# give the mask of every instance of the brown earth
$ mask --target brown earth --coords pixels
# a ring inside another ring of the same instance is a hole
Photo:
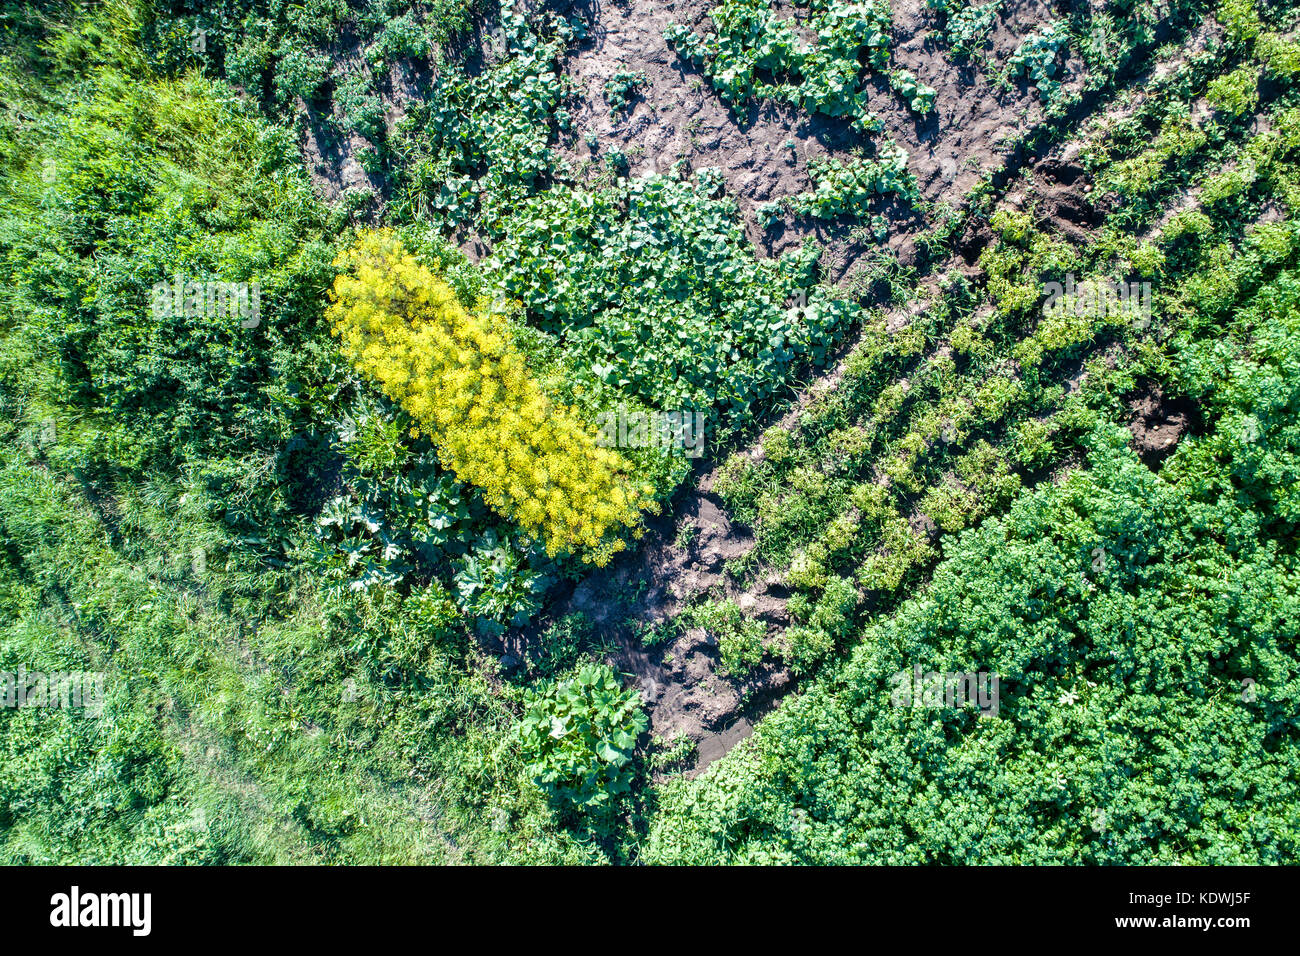
[[[1183,435],[1193,428],[1197,413],[1195,405],[1187,398],[1166,396],[1158,385],[1150,385],[1127,402],[1133,417],[1128,425],[1132,436],[1130,446],[1148,466],[1155,470],[1172,454]]]
[[[701,33],[712,29],[707,14],[713,0],[631,0],[599,3],[574,0],[554,4],[561,10],[598,13],[598,26],[569,56],[565,69],[579,98],[573,110],[576,136],[560,150],[576,170],[595,166],[587,135],[595,135],[599,152],[615,146],[628,156],[630,176],[667,172],[682,158],[693,168],[719,167],[745,218],[747,233],[759,248],[775,256],[814,235],[828,250],[823,260],[834,281],[852,271],[855,255],[843,224],[788,219],[764,232],[755,222],[756,206],[810,189],[808,161],[860,146],[866,141],[845,122],[770,103],[754,104],[738,116],[713,92],[706,77],[671,50],[662,34],[670,23],[681,23]],[[935,111],[923,119],[913,115],[880,74],[870,78],[868,106],[883,120],[886,132],[909,152],[909,165],[926,201],[958,205],[982,177],[1001,166],[1019,133],[1043,120],[1038,93],[1022,84],[1004,92],[974,65],[955,68],[928,32],[935,21],[922,0],[907,0],[894,6],[893,65],[909,69],[938,92]],[[988,56],[995,63],[1008,57],[1024,35],[1053,17],[1050,5],[1036,0],[1010,0],[991,35]],[[649,81],[627,110],[612,116],[604,98],[604,84],[620,71],[643,72]],[[896,206],[883,211],[897,224],[886,245],[908,260],[917,230],[925,224],[910,210]],[[1078,83],[1079,63],[1066,62],[1067,88]],[[773,8],[798,17],[798,8],[778,1]]]

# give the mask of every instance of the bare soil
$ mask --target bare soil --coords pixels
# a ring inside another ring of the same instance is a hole
[[[846,122],[771,103],[757,103],[737,115],[712,90],[706,77],[671,50],[662,34],[669,23],[687,24],[699,33],[712,30],[707,14],[712,0],[624,0],[556,2],[557,8],[597,13],[597,28],[571,52],[565,70],[579,98],[574,110],[575,137],[562,151],[577,170],[612,146],[628,156],[630,176],[667,172],[682,158],[693,168],[719,167],[745,218],[748,235],[758,248],[775,256],[814,235],[828,250],[824,261],[834,281],[851,272],[856,257],[844,224],[790,219],[763,231],[754,217],[757,205],[809,190],[808,161],[859,147],[865,142]],[[1043,119],[1038,94],[1023,83],[1004,91],[973,65],[955,67],[929,33],[934,20],[922,0],[895,3],[893,61],[937,90],[936,109],[924,119],[913,115],[880,74],[870,78],[868,106],[883,120],[887,135],[904,147],[925,200],[955,206],[989,172],[1000,167],[1020,132]],[[1037,0],[1011,0],[991,39],[988,57],[994,64],[1008,57],[1024,34],[1053,17],[1050,6]],[[643,72],[649,81],[628,109],[612,116],[604,98],[604,84],[621,71]],[[910,210],[897,206],[881,210],[896,223],[886,244],[906,261],[911,256],[916,231],[925,224]],[[1067,63],[1067,86],[1077,83],[1078,64]],[[775,9],[797,16],[798,7],[776,2]],[[596,137],[597,153],[588,144],[588,136]]]
[[[1148,466],[1155,470],[1172,454],[1182,437],[1193,428],[1197,418],[1197,408],[1188,398],[1166,396],[1158,385],[1150,385],[1127,402],[1132,414],[1129,429],[1132,435],[1130,445]]]

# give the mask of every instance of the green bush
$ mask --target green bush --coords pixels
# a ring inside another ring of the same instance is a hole
[[[611,669],[604,665],[590,664],[580,667],[572,677],[553,684],[544,695],[530,697],[527,712],[519,725],[519,735],[528,762],[526,770],[535,784],[563,806],[581,810],[603,806],[630,789],[632,772],[631,759],[638,738],[649,726],[636,691],[623,690]]]
[[[944,35],[953,53],[959,56],[974,56],[987,45],[994,23],[1006,0],[994,0],[981,4],[964,4],[950,0],[938,0],[948,9],[948,21]],[[936,3],[929,3],[933,8]]]
[[[891,141],[879,148],[877,158],[823,159],[809,165],[816,189],[794,197],[790,201],[791,208],[798,214],[830,219],[843,214],[865,216],[871,204],[880,197],[896,196],[908,203],[918,202],[920,196],[915,177],[907,168],[908,153]]]
[[[1067,20],[1057,20],[1038,29],[1023,39],[1007,62],[1005,76],[1009,78],[1023,76],[1038,89],[1039,95],[1044,104],[1050,104],[1056,97],[1062,85],[1057,77],[1061,52],[1067,47],[1069,40],[1069,24]]]
[[[629,107],[640,89],[647,85],[649,81],[644,71],[620,71],[604,84],[604,97],[613,117]]]
[[[1258,66],[1249,62],[1231,73],[1219,77],[1210,82],[1207,89],[1207,100],[1212,106],[1233,116],[1241,116],[1254,111],[1258,103]]]
[[[665,38],[684,60],[702,68],[723,100],[737,110],[752,98],[775,100],[834,117],[849,117],[860,131],[880,131],[880,121],[866,109],[867,95],[862,63],[872,70],[883,71],[888,65],[891,10],[887,0],[869,0],[846,5],[839,0],[808,0],[803,26],[817,38],[815,44],[805,40],[795,28],[793,19],[773,11],[765,0],[721,0],[708,10],[716,30],[702,36],[675,22],[665,32]],[[924,87],[907,94],[910,100]]]
[[[719,650],[720,665],[723,673],[731,675],[744,675],[761,661],[764,653],[763,639],[766,629],[761,621],[746,618],[737,604],[731,599],[721,601],[712,601],[690,608],[683,617],[684,626],[702,628],[715,640]]]
[[[334,100],[342,112],[345,127],[356,132],[375,143],[382,139],[385,129],[384,111],[379,97],[374,91],[370,77],[363,72],[351,72],[335,83]]]
[[[330,57],[323,53],[295,47],[283,48],[275,72],[275,86],[283,98],[300,97],[309,102],[321,95],[323,88],[328,81],[331,67]]]

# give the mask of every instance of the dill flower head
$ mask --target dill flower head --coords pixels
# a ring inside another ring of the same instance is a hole
[[[620,455],[599,447],[595,435],[569,410],[551,403],[512,344],[504,315],[488,311],[468,312],[447,284],[405,250],[395,231],[367,231],[335,261],[340,270],[327,314],[346,358],[421,424],[410,435],[428,434],[444,464],[463,480],[478,487],[491,507],[540,540],[550,556],[567,551],[602,566],[625,545],[620,535],[627,529],[640,530],[640,509],[652,505],[650,486],[633,487],[625,480],[630,466]]]

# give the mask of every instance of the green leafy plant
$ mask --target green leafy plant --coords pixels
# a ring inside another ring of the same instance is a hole
[[[581,810],[603,806],[629,789],[631,781],[631,759],[638,738],[649,725],[636,690],[623,690],[609,666],[587,663],[571,677],[557,682],[543,695],[531,697],[518,731],[528,761],[526,769],[535,784],[563,806]]]
[[[337,82],[334,94],[335,101],[343,113],[345,127],[360,134],[373,142],[380,142],[385,130],[384,113],[381,102],[368,75],[360,72],[351,72]]]
[[[1259,72],[1256,64],[1248,63],[1236,70],[1216,78],[1208,84],[1206,96],[1208,101],[1212,106],[1233,116],[1241,116],[1253,111],[1258,103],[1258,86]]]
[[[804,25],[816,38],[814,43],[803,38],[790,18],[781,16],[762,0],[722,0],[708,11],[716,30],[702,36],[675,22],[665,32],[665,38],[683,59],[703,69],[721,98],[736,109],[753,98],[772,100],[804,108],[809,112],[851,119],[859,130],[878,129],[876,118],[866,108],[863,63],[871,70],[882,71],[888,66],[891,13],[888,1],[876,0],[846,4],[838,0],[808,0]]]
[[[816,189],[791,198],[790,205],[796,213],[823,219],[830,219],[843,214],[864,215],[878,198],[894,195],[907,202],[919,201],[920,196],[915,177],[907,168],[908,153],[891,141],[884,144],[875,159],[855,158],[844,160],[836,158],[817,160],[809,165]]]
[[[921,82],[911,71],[904,69],[894,69],[889,74],[890,86],[906,100],[912,111],[923,116],[933,110],[937,93],[935,89]]]
[[[773,259],[756,259],[733,201],[725,195],[720,171],[705,167],[685,181],[659,175],[619,182],[596,192],[560,185],[527,200],[505,224],[495,251],[503,297],[521,302],[527,316],[556,341],[585,400],[612,404],[634,399],[651,408],[712,410],[710,435],[743,423],[772,398],[801,362],[819,364],[856,318],[857,308],[819,285],[815,249],[806,246]],[[658,453],[642,456],[643,467],[661,470],[676,459]]]
[[[1005,77],[1024,77],[1037,88],[1042,102],[1047,105],[1054,100],[1062,84],[1057,77],[1061,52],[1069,43],[1069,25],[1067,20],[1057,20],[1038,29],[1023,39],[1007,62]]]
[[[955,3],[950,0],[944,0],[950,13],[945,30],[945,37],[954,54],[961,56],[975,56],[987,43],[994,23],[1004,5],[1005,0],[993,0],[979,5]]]
[[[292,48],[282,50],[281,57],[275,68],[275,86],[284,98],[300,97],[308,101],[315,99],[321,92],[329,78],[330,60],[325,54],[307,49]]]
[[[628,108],[638,91],[649,83],[647,75],[642,71],[620,71],[604,84],[604,98],[610,109],[610,115],[614,116]]]
[[[764,652],[763,639],[766,629],[761,621],[746,618],[737,604],[730,599],[717,602],[707,602],[689,609],[684,617],[685,625],[703,628],[716,640],[722,669],[727,674],[742,675],[748,672],[761,661]]]

